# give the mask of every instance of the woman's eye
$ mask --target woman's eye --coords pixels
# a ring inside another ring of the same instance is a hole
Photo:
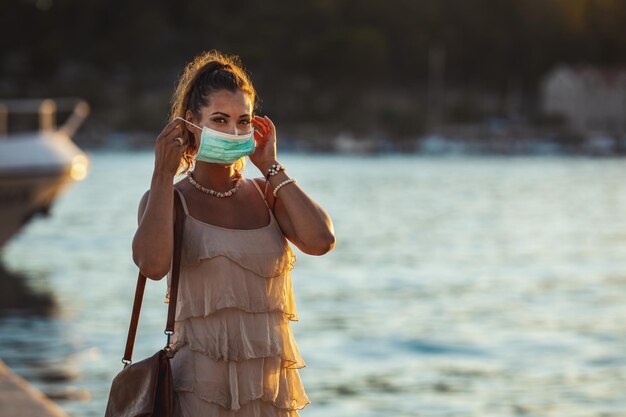
[[[217,118],[212,119],[213,122],[220,123],[224,123],[226,119],[219,117]]]
[[[250,120],[241,120],[240,123],[243,124],[247,125],[250,124]]]

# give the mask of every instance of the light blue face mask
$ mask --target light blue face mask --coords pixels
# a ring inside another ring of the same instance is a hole
[[[254,153],[256,144],[254,137],[254,128],[248,133],[241,135],[236,135],[225,133],[211,129],[207,127],[200,127],[180,117],[177,118],[197,128],[202,130],[200,142],[195,158],[200,161],[216,163],[231,164],[240,158]]]

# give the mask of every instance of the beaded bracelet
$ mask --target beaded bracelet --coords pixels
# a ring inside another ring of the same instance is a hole
[[[296,182],[296,180],[292,178],[285,180],[279,184],[274,188],[273,193],[274,197],[277,197],[277,191],[283,186],[287,184],[292,182]]]
[[[277,164],[274,164],[270,167],[266,176],[266,180],[269,181],[269,177],[277,174],[282,168],[282,170],[286,169],[279,163],[275,163]]]

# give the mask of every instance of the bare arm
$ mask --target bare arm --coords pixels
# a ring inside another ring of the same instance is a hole
[[[132,242],[133,261],[139,268],[143,275],[154,280],[161,280],[168,272],[171,265],[173,250],[173,227],[175,215],[173,204],[173,182],[171,177],[154,174],[150,188],[143,196],[140,202],[138,212],[138,227]]]
[[[284,169],[280,170],[277,174],[270,176],[268,181],[261,179],[263,186],[267,186],[266,199],[271,207],[285,237],[289,240],[303,252],[312,255],[322,255],[332,250],[335,244],[334,228],[329,215],[295,183],[289,183],[280,188],[275,199],[272,192],[280,183],[289,179]],[[250,159],[265,177],[270,166],[276,163],[276,129],[272,121],[266,116],[262,117],[257,115],[252,120],[253,124],[256,129],[255,134],[256,148]]]
[[[133,239],[132,246],[133,260],[145,277],[155,280],[161,280],[170,270],[172,260],[174,235],[173,228],[175,216],[174,208],[173,181],[176,172],[183,152],[183,147],[173,140],[179,133],[178,126],[180,122],[175,120],[167,125],[157,139],[155,148],[156,157],[150,190],[143,195],[138,208],[138,227]]]
[[[307,254],[320,256],[332,250],[335,244],[334,228],[331,219],[324,209],[320,206],[295,183],[291,183],[282,187],[277,194],[277,199],[273,195],[272,190],[281,182],[289,178],[285,171],[281,170],[278,174],[271,176],[267,189],[266,198],[286,238],[302,251]],[[262,177],[262,186],[265,187],[266,181]]]

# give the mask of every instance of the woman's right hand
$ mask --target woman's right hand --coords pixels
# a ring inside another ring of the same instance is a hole
[[[156,139],[155,146],[155,161],[154,174],[159,174],[171,176],[173,178],[176,174],[180,164],[181,159],[185,150],[185,145],[180,126],[181,120],[177,118],[168,123]],[[180,144],[176,138],[181,138],[182,144]]]

